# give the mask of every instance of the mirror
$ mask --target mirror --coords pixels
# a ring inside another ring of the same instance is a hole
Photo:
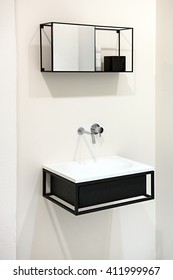
[[[46,72],[133,72],[133,28],[123,27],[118,27],[98,26],[81,24],[65,23],[51,22],[40,25],[40,41],[41,63],[41,71]]]
[[[94,71],[94,27],[86,26],[75,25],[69,24],[70,25],[64,24],[54,24],[53,27],[54,40],[53,41],[53,51],[54,55],[53,60],[53,67],[54,71]]]

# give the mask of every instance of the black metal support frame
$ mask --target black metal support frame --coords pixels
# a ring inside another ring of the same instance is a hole
[[[131,31],[131,69],[129,70],[121,71],[126,73],[129,72],[133,72],[133,65],[134,65],[133,61],[134,55],[133,56],[134,48],[134,29],[131,27],[126,27],[106,26],[97,25],[85,24],[68,23],[60,22],[47,22],[49,23],[44,23],[40,24],[40,71],[43,72],[48,72],[67,73],[106,73],[103,71],[96,71],[96,66],[95,66],[93,71],[55,71],[53,68],[53,25],[56,24],[74,25],[81,26],[87,26],[94,27],[94,50],[95,48],[94,59],[96,56],[96,34],[97,30],[112,31],[114,31],[118,33],[118,54],[120,57],[121,47],[121,42],[120,38],[121,36],[121,32],[127,30]],[[43,50],[42,52],[43,44],[43,40],[42,33],[44,29],[44,27],[50,27],[51,29],[51,70],[47,70],[44,68],[43,61]],[[96,63],[96,59],[95,58],[94,64]]]
[[[75,215],[79,215],[103,210],[107,209],[126,205],[145,201],[154,199],[154,171],[145,172],[137,174],[121,176],[112,178],[80,183],[74,183],[68,180],[45,169],[43,169],[43,196],[47,199],[51,201],[65,209]],[[47,191],[46,180],[46,176],[50,176],[50,180],[49,191]],[[150,190],[147,192],[147,176],[149,176],[150,186]]]

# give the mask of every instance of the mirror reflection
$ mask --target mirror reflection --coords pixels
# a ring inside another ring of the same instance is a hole
[[[94,71],[94,27],[87,26],[73,25],[58,24],[54,24],[53,29],[54,38],[53,43],[53,51],[54,55],[53,58],[53,67],[54,71]]]

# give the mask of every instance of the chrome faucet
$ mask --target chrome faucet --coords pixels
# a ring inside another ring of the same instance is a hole
[[[96,143],[95,139],[95,135],[99,134],[99,137],[101,137],[101,132],[102,134],[104,130],[101,126],[100,128],[100,125],[96,123],[92,125],[90,129],[90,131],[86,131],[83,127],[79,127],[77,131],[79,135],[83,135],[84,133],[87,134],[91,135],[92,143],[94,144]]]
[[[104,129],[102,127],[101,128],[99,124],[96,123],[92,125],[90,131],[91,129],[91,133],[95,134],[99,134],[99,137],[101,137],[101,132],[102,134]]]

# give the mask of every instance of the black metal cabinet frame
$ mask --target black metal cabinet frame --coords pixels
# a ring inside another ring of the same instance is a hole
[[[141,173],[110,178],[86,182],[79,183],[75,183],[64,178],[45,169],[43,169],[43,196],[58,205],[75,215],[79,215],[111,208],[154,199],[154,171],[149,171]]]
[[[133,64],[134,34],[134,30],[132,27],[128,27],[106,26],[97,25],[81,24],[71,23],[55,22],[47,22],[49,23],[44,23],[40,24],[40,68],[41,72],[71,72],[69,73],[75,72],[79,72],[83,73],[88,72],[94,73],[117,72],[133,72]],[[107,62],[107,67],[102,71],[96,71],[96,40],[94,40],[94,47],[95,51],[94,60],[95,66],[93,70],[93,71],[84,70],[82,71],[58,71],[54,70],[54,52],[53,48],[54,34],[53,27],[58,24],[70,25],[77,26],[86,27],[86,26],[95,28],[94,29],[95,37],[96,39],[96,33],[101,30],[106,32],[113,31],[111,32],[116,32],[118,36],[118,53],[116,57],[112,58],[113,57],[107,58],[106,64]],[[121,55],[121,34],[126,31],[130,32],[130,43],[129,41],[130,48],[129,53],[130,51],[130,65],[129,69],[126,69],[126,65],[122,68],[117,69],[116,66],[114,69],[114,64],[116,64],[114,60],[115,58],[119,57],[119,59],[117,59],[117,63],[120,65],[123,63],[126,57]],[[44,48],[44,39],[45,37],[49,45],[48,50],[45,55]],[[46,60],[50,61],[49,62],[49,66],[45,67],[44,63],[45,59],[45,56],[47,56]],[[123,58],[120,60],[121,56]]]

